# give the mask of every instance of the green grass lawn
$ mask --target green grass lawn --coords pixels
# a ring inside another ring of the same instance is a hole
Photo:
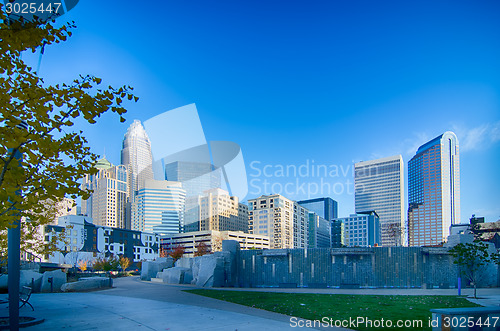
[[[361,322],[356,328],[351,324],[343,327],[359,330],[383,330],[382,326],[375,328],[377,322],[384,318],[384,325],[387,326],[387,320],[391,320],[393,325],[389,330],[431,330],[429,323],[431,316],[430,309],[439,308],[464,307],[474,307],[479,306],[468,301],[463,297],[451,296],[408,296],[370,295],[340,295],[318,294],[284,293],[237,291],[215,290],[186,290],[188,292],[238,304],[311,320],[320,320],[327,318],[328,323],[336,323],[329,320],[342,321],[356,320],[363,317],[372,321],[372,328]],[[421,320],[422,326],[407,327],[397,328],[396,324],[398,320],[405,321],[410,321]]]

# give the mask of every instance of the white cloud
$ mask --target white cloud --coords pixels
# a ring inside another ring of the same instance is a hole
[[[490,148],[492,144],[500,141],[500,121],[483,124],[473,128],[467,128],[463,126],[451,125],[448,129],[444,129],[441,133],[443,133],[448,130],[454,132],[458,137],[460,149],[460,153]],[[410,137],[399,141],[399,143],[392,146],[381,151],[379,150],[372,152],[368,159],[375,159],[400,154],[406,159],[413,157],[416,153],[419,147],[438,136],[440,134],[431,134],[423,131],[421,132],[414,132]]]
[[[494,142],[500,141],[500,121],[499,121],[494,124],[490,132],[490,137],[493,143]]]
[[[484,149],[490,147],[491,144],[495,143],[500,140],[500,121],[496,121],[498,122],[484,124],[477,127],[466,129],[454,126],[454,131],[456,132],[459,139],[460,151],[465,152]]]

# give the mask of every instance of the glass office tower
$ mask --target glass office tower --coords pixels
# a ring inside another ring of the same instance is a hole
[[[181,183],[177,182],[150,180],[146,180],[142,187],[138,190],[134,204],[132,206],[132,230],[154,233],[162,235],[168,235],[180,233],[180,228],[184,218],[185,191],[182,187]]]
[[[186,191],[186,196],[203,196],[205,191],[221,187],[221,170],[215,168],[212,164],[208,163],[177,161],[165,165],[165,179],[169,181],[175,181],[182,182],[183,187]]]
[[[337,212],[338,214],[338,202],[328,197],[324,197],[322,198],[318,198],[299,201],[297,203],[309,210],[315,212],[318,216],[322,217],[328,221],[338,217]]]
[[[402,155],[395,156],[355,163],[355,212],[360,213],[366,211],[374,210],[378,214],[381,228],[381,241],[379,244],[383,246],[400,246],[405,244],[404,240],[405,236],[404,197],[404,173]]]
[[[408,242],[410,246],[438,245],[445,241],[449,234],[449,229],[452,224],[460,223],[460,180],[459,157],[459,145],[457,137],[453,132],[448,131],[418,148],[416,155],[409,161],[408,168]]]

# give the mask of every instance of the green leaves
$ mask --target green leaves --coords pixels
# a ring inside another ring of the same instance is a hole
[[[102,83],[102,79],[89,75],[80,75],[71,82],[52,85],[45,84],[32,69],[23,62],[21,54],[27,50],[35,51],[44,44],[46,48],[54,43],[63,42],[72,35],[70,30],[76,28],[73,21],[57,29],[48,23],[30,22],[6,24],[2,3],[0,3],[0,208],[0,230],[7,228],[21,217],[29,219],[32,226],[40,226],[52,220],[46,201],[59,201],[66,196],[79,196],[88,197],[88,192],[81,189],[78,181],[87,174],[95,173],[96,155],[92,153],[82,132],[71,132],[76,119],[82,119],[90,124],[96,123],[97,119],[103,114],[110,111],[119,115],[120,122],[125,122],[126,101],[139,100],[133,95],[131,86],[112,87],[97,89]],[[19,162],[14,158],[12,152],[17,150],[23,154],[23,159]],[[27,130],[16,127],[22,120],[28,124]]]

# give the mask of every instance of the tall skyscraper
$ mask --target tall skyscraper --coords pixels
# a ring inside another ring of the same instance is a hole
[[[127,217],[126,228],[131,229],[131,206],[134,201],[136,192],[143,186],[145,180],[153,179],[152,160],[151,145],[147,133],[139,120],[134,120],[124,136],[121,154],[121,163],[127,167],[128,173],[128,181],[129,185],[128,189],[129,201],[127,207]]]
[[[93,190],[93,192],[88,200],[82,200],[82,213],[92,218],[95,225],[121,228],[125,228],[126,216],[126,205],[128,200],[127,179],[127,168],[123,165],[114,166],[107,160],[103,158],[98,161],[96,167],[98,170],[97,174],[85,176],[82,183],[82,188],[88,190]]]
[[[186,209],[191,212],[185,214],[185,221],[184,232],[213,230],[220,231],[240,231],[248,233],[248,206],[239,202],[238,197],[230,196],[228,192],[221,189],[212,189],[205,192],[203,196],[195,196],[186,199]],[[189,208],[193,205],[197,206],[197,208]]]
[[[208,190],[221,187],[221,173],[220,168],[217,172],[213,165],[209,163],[182,161],[175,161],[165,165],[165,180],[182,182],[187,197],[204,195],[204,192]]]
[[[177,182],[150,180],[146,180],[137,193],[136,198],[132,206],[132,230],[157,233],[155,234],[168,235],[175,234],[180,232],[180,227],[183,221],[184,215],[185,191],[182,187],[181,183]]]
[[[324,197],[322,198],[318,198],[299,201],[297,203],[320,216],[328,221],[338,217],[338,202],[328,197]]]
[[[448,131],[419,147],[414,157],[409,161],[408,168],[408,242],[410,246],[436,245],[445,241],[449,234],[449,229],[452,224],[460,223],[460,181],[459,158],[459,145],[457,137],[453,132]]]
[[[404,244],[405,227],[404,188],[404,175],[403,160],[401,155],[389,157],[369,161],[359,162],[355,164],[355,212],[358,213],[373,210],[378,214],[380,222],[381,232],[381,242],[378,243],[384,246],[400,246]]]

